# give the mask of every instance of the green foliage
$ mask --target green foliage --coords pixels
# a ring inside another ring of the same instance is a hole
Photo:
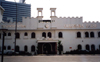
[[[60,40],[58,40],[58,51],[63,51],[63,47]]]
[[[60,42],[62,41],[58,40],[58,46],[62,43]]]

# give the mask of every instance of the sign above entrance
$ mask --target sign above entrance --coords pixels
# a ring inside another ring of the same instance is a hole
[[[53,42],[58,42],[58,40],[39,40],[36,42],[46,42],[44,43]]]

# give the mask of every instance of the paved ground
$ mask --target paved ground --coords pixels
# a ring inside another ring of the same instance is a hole
[[[43,56],[40,55],[36,56],[5,56],[4,58],[4,62],[100,62],[100,55],[64,55],[58,56],[60,55],[53,55],[55,56],[51,55],[50,56],[42,55]],[[0,60],[1,60],[1,59],[0,58]]]

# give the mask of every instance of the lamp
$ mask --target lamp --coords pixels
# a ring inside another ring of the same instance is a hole
[[[1,58],[1,62],[3,62],[4,50],[4,43],[5,37],[5,33],[8,29],[3,28],[3,25],[0,30],[0,32],[1,30],[3,35],[2,38],[2,53]]]

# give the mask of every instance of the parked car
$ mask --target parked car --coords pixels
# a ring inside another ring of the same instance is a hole
[[[9,51],[5,54],[10,55],[14,54],[13,53],[12,51]]]

